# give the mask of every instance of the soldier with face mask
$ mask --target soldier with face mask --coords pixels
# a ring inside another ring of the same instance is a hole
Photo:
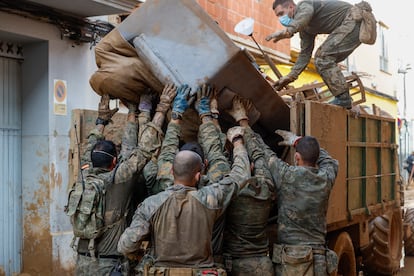
[[[296,5],[293,0],[275,0],[272,7],[284,29],[276,32],[266,37],[266,40],[276,42],[282,39],[291,38],[295,33],[299,32],[301,41],[301,50],[297,59],[289,74],[279,79],[275,84],[275,89],[280,90],[298,78],[301,73],[306,67],[310,61],[315,44],[315,39],[318,34],[328,34],[327,38],[318,49],[315,54],[315,65],[322,78],[335,98],[331,103],[337,105],[350,109],[352,106],[352,99],[349,93],[349,88],[344,76],[337,64],[347,58],[362,42],[372,44],[375,42],[376,33],[375,21],[372,25],[372,36],[373,41],[365,42],[361,37],[360,28],[365,20],[374,18],[371,12],[372,10],[369,4],[363,1],[355,6],[349,3],[341,1],[305,0],[301,1]]]

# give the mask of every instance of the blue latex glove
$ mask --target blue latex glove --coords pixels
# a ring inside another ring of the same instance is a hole
[[[185,112],[192,103],[194,101],[194,97],[191,97],[190,93],[191,89],[187,84],[180,86],[177,91],[177,93],[174,100],[173,105],[172,111],[177,113],[181,115]]]
[[[210,103],[211,89],[209,85],[204,84],[203,86],[198,88],[197,93],[197,99],[195,104],[195,108],[198,112],[200,117],[202,117],[206,115],[211,115]]]

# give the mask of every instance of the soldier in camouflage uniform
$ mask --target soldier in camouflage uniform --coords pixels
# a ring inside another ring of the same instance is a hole
[[[198,134],[199,145],[195,145],[196,142],[189,142],[189,145],[182,145],[184,149],[192,149],[199,154],[202,159],[206,156],[205,163],[205,168],[200,185],[204,186],[210,183],[215,183],[230,171],[230,166],[223,152],[224,146],[222,133],[217,122],[218,115],[217,102],[216,98],[212,96],[213,91],[210,86],[204,84],[199,89],[197,95],[196,110],[202,100],[203,102],[202,106],[207,105],[209,109],[208,114],[210,116],[205,116],[198,111],[200,117],[201,123]],[[177,118],[170,121],[168,125],[164,140],[163,140],[160,154],[157,159],[156,163],[153,162],[146,167],[144,172],[147,182],[150,183],[151,194],[155,194],[164,190],[173,184],[173,177],[171,173],[173,159],[179,150],[181,131],[181,118]],[[190,88],[183,85],[180,89],[181,93],[190,92]]]
[[[274,270],[272,262],[268,255],[268,251],[269,241],[266,230],[270,210],[274,204],[275,196],[275,187],[268,167],[266,162],[263,148],[257,143],[257,139],[253,139],[255,134],[251,129],[248,122],[248,112],[252,105],[251,101],[245,100],[241,100],[237,95],[233,100],[233,107],[228,112],[235,120],[241,126],[245,128],[245,136],[246,146],[250,159],[253,164],[253,177],[251,182],[245,188],[240,191],[239,196],[232,201],[226,212],[226,221],[223,241],[223,254],[228,275],[238,276],[262,275],[270,276],[274,275]]]
[[[161,133],[158,126],[160,122],[156,120],[166,115],[160,114],[154,116],[154,120],[146,125],[138,142],[138,129],[136,119],[136,104],[128,104],[129,109],[125,131],[122,141],[122,147],[120,157],[117,163],[115,144],[104,139],[103,133],[104,129],[117,109],[109,111],[109,95],[103,95],[99,105],[98,118],[96,122],[97,127],[89,134],[87,149],[83,156],[84,165],[92,165],[89,169],[85,170],[84,174],[95,174],[112,184],[107,187],[105,205],[105,223],[106,229],[101,236],[96,239],[92,254],[87,240],[79,240],[77,247],[78,256],[76,268],[76,275],[108,275],[112,272],[117,271],[123,275],[128,275],[128,267],[122,256],[117,250],[117,244],[120,236],[127,226],[127,214],[136,208],[131,203],[136,177],[150,158],[159,150]],[[144,104],[149,106],[148,97],[142,96],[140,103],[140,110]],[[175,97],[174,90],[171,100]]]
[[[118,244],[118,250],[125,255],[133,255],[139,248],[142,241],[150,235],[152,243],[151,254],[155,262],[146,269],[148,276],[148,271],[154,275],[179,275],[196,275],[192,273],[199,273],[204,275],[213,269],[214,262],[213,260],[211,240],[214,222],[220,216],[233,197],[246,185],[246,181],[250,176],[248,156],[243,144],[243,129],[239,127],[228,130],[228,138],[234,146],[234,160],[230,173],[217,183],[203,187],[197,190],[197,185],[200,179],[203,162],[199,155],[189,150],[184,150],[177,153],[174,158],[173,167],[174,185],[169,187],[164,191],[148,198],[137,208],[131,224],[122,235]],[[172,111],[180,114],[174,114],[173,121],[177,120],[188,105],[188,99],[185,93],[182,98],[179,91]],[[213,275],[225,275],[219,268]]]
[[[190,142],[183,145],[180,149],[190,149],[198,153],[202,159],[206,156],[201,179],[198,185],[201,187],[220,181],[230,170],[230,165],[223,152],[224,148],[223,134],[217,121],[219,113],[217,106],[216,91],[207,84],[200,86],[197,92],[197,99],[195,103],[195,108],[199,114],[201,122],[199,129],[198,136],[199,145],[197,142]],[[175,119],[173,118],[168,125],[164,140],[162,144],[160,155],[158,157],[157,163],[152,162],[147,165],[143,171],[152,195],[166,189],[173,184],[173,177],[171,173],[173,160],[179,149],[182,119],[178,115]],[[224,224],[224,216],[217,220],[213,233],[213,250],[216,262],[221,263],[221,252]],[[188,87],[184,86],[180,88],[178,97],[190,92]],[[173,116],[177,116],[174,111]],[[181,109],[181,113],[185,112]]]
[[[337,64],[347,58],[361,43],[359,39],[359,35],[361,22],[355,19],[352,13],[352,4],[342,1],[305,0],[301,1],[296,5],[293,0],[275,0],[273,4],[273,9],[281,24],[287,28],[276,32],[266,37],[267,41],[272,40],[276,42],[282,39],[291,37],[299,31],[301,40],[301,51],[296,61],[289,74],[279,79],[275,84],[276,89],[280,90],[291,82],[297,79],[299,75],[306,67],[310,61],[315,43],[315,39],[318,34],[330,34],[315,53],[315,65],[322,78],[335,98],[331,103],[337,105],[342,106],[348,109],[352,108],[352,99],[349,93],[349,88],[344,76]]]
[[[277,243],[273,253],[273,259],[276,263],[275,268],[276,275],[283,275],[282,272],[298,273],[297,267],[289,266],[288,257],[295,259],[295,253],[287,255],[292,246],[301,246],[297,251],[303,247],[309,248],[313,256],[314,275],[328,275],[325,253],[327,254],[325,239],[327,231],[326,226],[326,217],[329,196],[337,175],[338,167],[338,161],[330,157],[326,151],[320,147],[316,138],[309,136],[299,137],[290,132],[279,130],[275,132],[285,139],[278,144],[284,146],[294,146],[296,150],[295,155],[295,166],[291,166],[277,157],[263,141],[259,135],[253,137],[258,140],[256,144],[265,149],[265,155],[273,180],[276,185],[278,217]]]

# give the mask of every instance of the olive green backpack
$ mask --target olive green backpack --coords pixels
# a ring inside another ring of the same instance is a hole
[[[94,240],[100,236],[106,229],[104,221],[105,209],[105,195],[107,184],[105,180],[98,176],[100,175],[88,174],[85,179],[80,180],[75,183],[69,192],[68,199],[68,203],[65,207],[65,212],[70,218],[73,228],[74,238],[71,245],[76,251],[79,239],[85,239],[89,240],[88,250],[90,251],[91,256],[94,256]]]

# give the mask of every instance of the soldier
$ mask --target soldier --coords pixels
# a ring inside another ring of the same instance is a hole
[[[327,231],[326,226],[326,216],[329,196],[337,175],[338,167],[338,161],[329,156],[325,150],[319,147],[317,139],[311,136],[300,137],[290,132],[281,130],[275,132],[284,138],[278,145],[287,146],[293,146],[296,150],[294,156],[296,166],[292,166],[278,158],[263,141],[259,135],[254,136],[258,145],[265,149],[265,156],[276,187],[278,217],[277,224],[277,242],[274,246],[273,259],[276,275],[282,275],[294,273],[298,275],[306,275],[306,271],[313,269],[315,275],[327,275],[336,269],[336,256],[334,252],[326,249],[325,240]]]
[[[91,164],[91,168],[85,171],[87,175],[92,174],[106,181],[105,204],[104,231],[95,241],[92,249],[89,240],[80,239],[77,248],[78,256],[76,268],[76,275],[108,275],[112,272],[117,271],[127,276],[128,270],[122,256],[117,250],[118,239],[127,226],[128,213],[136,208],[132,204],[133,191],[136,185],[135,178],[152,156],[159,150],[161,133],[157,124],[162,123],[161,117],[165,117],[164,110],[155,112],[154,120],[146,125],[143,130],[138,144],[138,131],[136,119],[136,105],[128,103],[127,123],[122,141],[121,152],[118,162],[115,145],[110,141],[105,140],[103,135],[104,129],[117,109],[109,110],[109,95],[103,95],[99,104],[98,117],[96,121],[96,127],[89,136],[87,149],[83,156],[84,164]],[[139,104],[140,108],[151,105],[150,97],[142,96]],[[170,101],[164,101],[164,105],[170,104],[174,96],[174,91]],[[165,91],[162,93],[167,94],[172,91]]]
[[[293,0],[275,0],[272,7],[281,24],[286,28],[276,32],[266,37],[267,41],[272,40],[276,42],[282,39],[290,38],[299,31],[301,40],[301,50],[297,60],[291,70],[289,74],[276,81],[275,86],[278,91],[298,78],[299,74],[305,69],[311,58],[315,42],[315,37],[319,34],[330,34],[315,53],[315,65],[322,78],[335,98],[331,103],[337,105],[350,109],[352,106],[352,99],[349,93],[349,88],[344,76],[337,64],[345,59],[361,44],[360,37],[361,11],[353,12],[353,5],[349,3],[342,1],[305,0],[300,2],[296,5]],[[363,8],[371,13],[371,8],[368,3],[364,2]],[[359,4],[354,7],[359,9]]]
[[[230,170],[230,165],[223,152],[225,140],[222,139],[222,133],[217,122],[219,113],[217,106],[216,91],[206,84],[198,88],[196,99],[195,108],[199,115],[201,123],[199,127],[198,138],[199,143],[195,141],[185,143],[179,150],[187,149],[198,153],[204,162],[201,179],[199,182],[199,188],[220,181]],[[153,195],[164,190],[173,184],[174,179],[171,173],[173,160],[179,149],[181,133],[182,115],[191,105],[190,88],[186,86],[182,86],[178,91],[177,96],[174,102],[171,121],[169,122],[164,140],[162,144],[161,151],[156,163],[152,162],[147,165],[144,170],[144,174],[151,191]],[[213,234],[213,250],[216,263],[222,263],[221,253],[222,241],[222,234],[224,227],[224,216],[217,219]]]
[[[133,255],[139,248],[142,241],[150,235],[152,244],[151,253],[153,257],[153,264],[146,267],[145,275],[158,275],[162,272],[166,275],[207,275],[211,273],[215,275],[225,275],[224,271],[214,268],[211,240],[214,222],[221,215],[232,199],[246,184],[245,180],[250,177],[249,162],[247,154],[243,144],[243,130],[240,126],[228,130],[227,137],[234,147],[234,160],[230,173],[217,183],[202,188],[197,190],[197,185],[200,179],[203,162],[199,155],[194,152],[187,150],[180,151],[174,156],[173,167],[174,185],[169,187],[164,191],[148,198],[137,208],[131,224],[123,233],[118,244],[118,250],[125,255]],[[174,102],[174,111],[179,112],[184,110],[177,109]],[[176,95],[180,98],[180,92]]]
[[[223,243],[223,253],[228,274],[233,276],[240,275],[250,276],[251,275],[263,275],[270,276],[274,275],[274,270],[272,262],[268,255],[269,241],[266,230],[269,214],[274,204],[275,196],[275,187],[268,167],[266,162],[263,148],[254,137],[254,133],[250,128],[247,115],[252,103],[248,100],[241,100],[237,95],[233,100],[233,107],[228,112],[235,120],[239,125],[245,128],[246,135],[245,136],[246,146],[250,159],[253,164],[253,177],[249,184],[239,192],[239,196],[232,201],[226,212],[226,219]]]

